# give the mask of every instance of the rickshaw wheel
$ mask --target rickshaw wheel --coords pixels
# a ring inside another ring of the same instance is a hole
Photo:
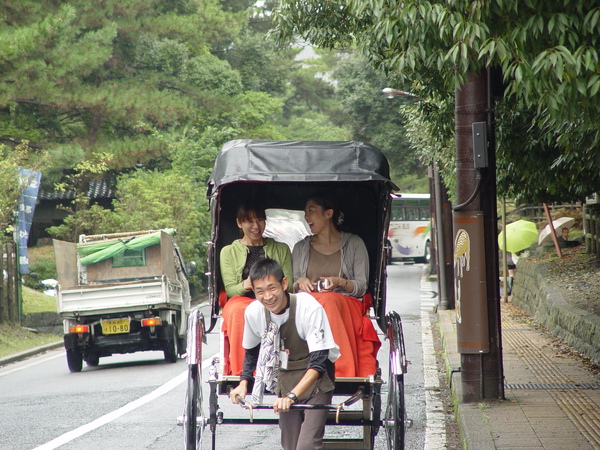
[[[389,372],[388,393],[385,416],[385,427],[388,446],[389,449],[398,449],[403,450],[405,445],[406,417],[404,385],[404,374],[406,373],[407,365],[402,323],[400,316],[394,310],[386,315],[387,334],[390,344]]]
[[[183,424],[184,428],[185,450],[196,450],[201,448],[201,441],[205,423],[202,407],[203,398],[201,384],[201,369],[198,364],[190,364],[188,371],[188,384],[186,394],[186,404]]]
[[[375,448],[375,438],[379,431],[381,424],[381,403],[382,405],[381,388],[382,383],[381,380],[381,368],[377,368],[376,378],[378,382],[374,386],[371,403],[371,415],[372,423],[370,433],[371,440],[370,447],[371,449]]]
[[[404,374],[394,374],[390,372],[388,388],[388,396],[385,417],[385,427],[388,446],[388,449],[400,450],[404,449],[405,442],[405,415],[404,392]]]

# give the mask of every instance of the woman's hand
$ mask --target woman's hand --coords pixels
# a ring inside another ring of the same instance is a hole
[[[297,291],[311,292],[315,290],[316,285],[317,284],[312,282],[309,278],[305,277],[301,277],[297,280],[296,284],[297,286]]]
[[[350,292],[353,290],[353,286],[352,282],[342,277],[320,277],[321,281],[326,279],[329,280],[329,288],[325,291],[332,291],[337,288]]]
[[[249,277],[242,281],[242,287],[247,291],[251,291],[252,289],[252,285]]]

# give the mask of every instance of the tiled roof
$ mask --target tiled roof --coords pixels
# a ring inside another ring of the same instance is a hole
[[[116,198],[115,185],[115,180],[101,179],[103,180],[95,180],[91,181],[86,195],[92,199],[112,198]],[[38,198],[41,200],[70,200],[75,198],[75,191],[59,191],[55,190],[51,191],[41,189]]]

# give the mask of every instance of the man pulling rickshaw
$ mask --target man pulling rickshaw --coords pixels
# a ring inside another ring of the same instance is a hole
[[[321,448],[328,411],[324,409],[303,411],[289,409],[294,404],[330,404],[334,387],[334,362],[339,356],[339,349],[334,341],[324,309],[313,297],[306,293],[291,294],[287,292],[289,284],[279,264],[272,259],[263,259],[254,263],[250,271],[252,287],[258,301],[249,305],[245,313],[245,325],[243,345],[246,350],[243,372],[240,383],[230,394],[232,401],[237,404],[240,398],[245,398],[250,384],[254,381],[252,399],[254,403],[262,403],[263,392],[266,387],[277,395],[273,405],[274,412],[279,415],[282,448],[286,450],[315,449]],[[252,376],[255,369],[257,377]]]

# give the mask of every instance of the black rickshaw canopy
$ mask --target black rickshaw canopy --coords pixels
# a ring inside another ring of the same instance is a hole
[[[390,193],[397,187],[389,180],[389,164],[382,152],[374,146],[355,141],[277,141],[235,140],[225,144],[215,160],[214,168],[208,182],[208,191],[212,220],[211,240],[209,244],[209,294],[212,305],[211,329],[219,314],[218,294],[222,289],[219,265],[220,250],[239,237],[235,218],[238,205],[243,202],[259,200],[265,208],[277,208],[302,211],[307,199],[316,192],[325,190],[336,198],[344,215],[345,230],[359,235],[365,243],[369,256],[369,290],[373,298],[373,306],[381,329],[385,328],[385,313],[386,243],[391,202]]]
[[[390,189],[398,189],[390,181],[388,161],[379,149],[371,145],[353,141],[280,141],[234,140],[225,144],[215,160],[214,168],[208,183],[208,196],[212,195],[223,185],[238,181],[258,181],[262,182],[277,181],[299,182],[346,181],[380,181],[389,185]]]

